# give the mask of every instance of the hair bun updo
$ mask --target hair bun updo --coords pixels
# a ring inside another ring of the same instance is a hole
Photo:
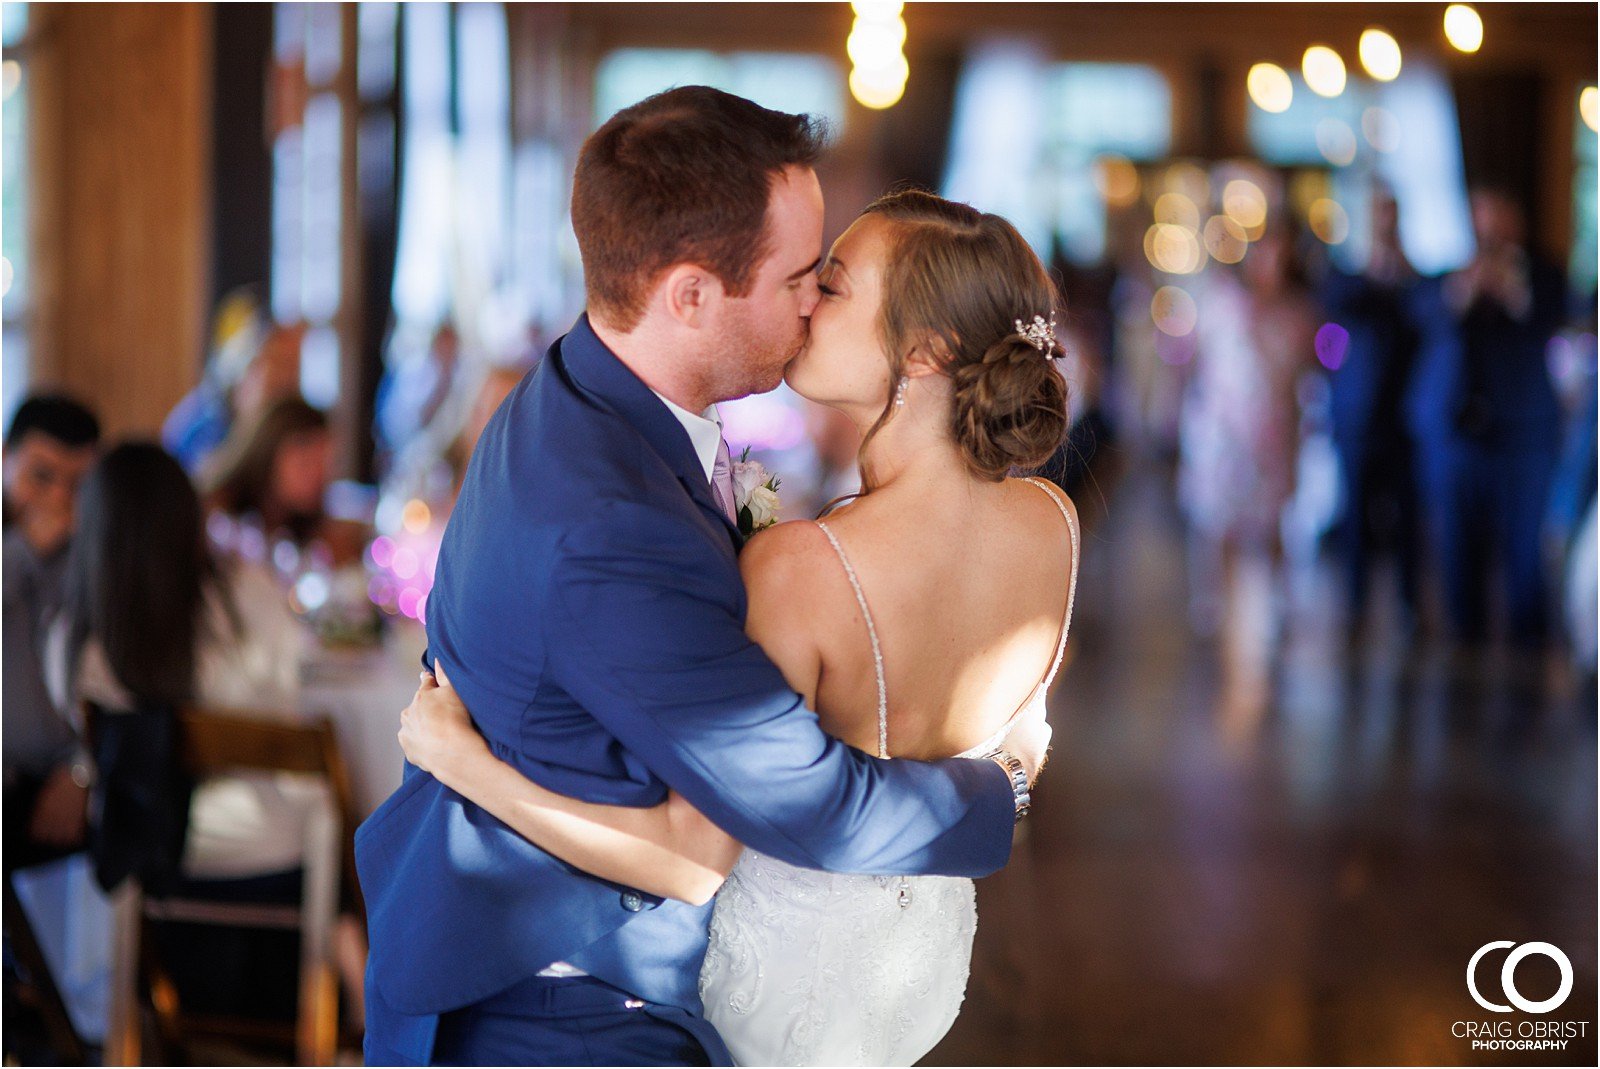
[[[1049,460],[1067,436],[1068,422],[1066,385],[1050,359],[1021,334],[1013,333],[991,344],[977,360],[959,364],[950,370],[953,383],[953,433],[970,468],[978,475],[999,480],[1013,469],[1035,469]]]
[[[1067,387],[1052,360],[1017,324],[1039,317],[1053,322],[1059,296],[1046,270],[1020,233],[1005,219],[916,189],[884,195],[865,210],[893,223],[893,252],[888,256],[880,328],[896,380],[901,376],[906,353],[923,340],[931,340],[952,383],[951,434],[972,473],[997,482],[1014,470],[1038,469],[1061,447],[1069,430]]]

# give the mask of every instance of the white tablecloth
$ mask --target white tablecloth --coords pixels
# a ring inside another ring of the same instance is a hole
[[[302,694],[302,710],[311,716],[325,715],[332,720],[351,778],[355,803],[363,819],[399,786],[404,757],[397,739],[401,712],[416,690],[426,638],[422,624],[401,618],[390,625],[382,647],[367,649],[323,649],[309,664]]]

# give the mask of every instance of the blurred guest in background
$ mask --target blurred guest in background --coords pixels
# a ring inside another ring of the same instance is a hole
[[[1422,448],[1422,467],[1447,612],[1456,638],[1471,645],[1483,642],[1489,635],[1490,588],[1498,564],[1504,578],[1508,638],[1521,647],[1540,647],[1547,633],[1548,605],[1540,538],[1561,438],[1561,410],[1546,362],[1546,349],[1564,313],[1565,287],[1561,271],[1527,249],[1523,209],[1509,194],[1493,188],[1475,188],[1469,201],[1477,251],[1466,268],[1419,286],[1414,311],[1422,339],[1409,417]]]
[[[213,322],[213,351],[201,382],[177,404],[163,426],[162,441],[192,474],[200,472],[240,422],[250,422],[274,400],[299,394],[301,348],[305,332],[303,323],[274,327],[268,325],[252,290],[247,288],[232,292],[220,305]]]
[[[49,697],[42,659],[45,631],[63,606],[68,552],[75,525],[78,485],[93,462],[99,438],[98,420],[87,408],[63,396],[37,396],[25,400],[16,413],[4,439],[3,631],[3,666],[4,834],[5,865],[8,870],[80,846],[85,828],[88,770],[75,720]]]
[[[445,453],[452,475],[451,503],[459,492],[467,467],[477,443],[495,412],[530,369],[526,364],[490,368],[480,386],[464,425],[452,440]]]
[[[1193,623],[1208,634],[1219,624],[1223,598],[1240,552],[1269,557],[1275,566],[1283,556],[1281,524],[1284,507],[1294,492],[1299,440],[1298,379],[1314,365],[1315,308],[1294,257],[1294,234],[1286,215],[1279,212],[1236,269],[1210,272],[1197,329],[1197,349],[1180,423],[1179,496],[1191,526]]]
[[[264,567],[242,561],[217,562],[207,548],[201,502],[181,465],[155,444],[131,443],[115,447],[93,468],[82,490],[81,526],[69,567],[67,610],[50,631],[46,669],[62,708],[87,702],[112,715],[155,703],[278,719],[295,720],[302,662],[307,650],[306,636]],[[298,902],[304,822],[325,789],[317,780],[293,775],[243,772],[205,779],[194,790],[182,860],[183,892],[214,900]],[[290,933],[162,925],[158,937],[160,955],[188,1007],[196,1011],[293,1016],[298,935]]]
[[[461,360],[461,339],[454,325],[446,320],[435,329],[424,352],[413,352],[401,359],[406,347],[396,353],[378,388],[376,402],[376,431],[384,468],[388,468],[392,459],[403,453],[411,441],[434,422],[456,384]]]
[[[273,401],[257,419],[236,426],[217,458],[217,468],[209,483],[208,503],[211,508],[272,541],[285,538],[302,549],[321,533],[325,521],[324,502],[331,478],[332,438],[326,414],[296,396]]]
[[[1403,421],[1402,400],[1415,357],[1416,338],[1409,319],[1409,301],[1418,277],[1401,248],[1397,205],[1390,191],[1380,189],[1373,198],[1370,249],[1365,269],[1355,275],[1330,267],[1321,291],[1328,316],[1349,335],[1347,348],[1332,374],[1330,383],[1332,438],[1339,462],[1344,502],[1342,548],[1352,637],[1359,634],[1366,610],[1373,554],[1385,548],[1393,550],[1398,576],[1404,630],[1416,622],[1418,605],[1418,554],[1413,449]]]

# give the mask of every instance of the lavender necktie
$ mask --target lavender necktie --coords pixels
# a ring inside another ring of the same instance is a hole
[[[737,513],[735,507],[735,493],[732,475],[732,466],[730,450],[725,439],[720,439],[711,479],[711,487],[714,499],[731,523],[737,524]]]

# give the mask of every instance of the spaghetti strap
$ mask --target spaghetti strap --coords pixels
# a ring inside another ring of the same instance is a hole
[[[1061,626],[1057,650],[1051,666],[1041,686],[1044,691],[1049,689],[1063,661],[1074,607],[1080,552],[1080,536],[1074,513],[1058,494],[1052,485],[1037,477],[1028,477],[1023,480],[1033,485],[1048,496],[1059,510],[1068,527],[1071,545],[1071,558],[1066,610]]]
[[[878,758],[889,759],[887,741],[887,692],[883,658],[880,643],[872,615],[855,571],[839,542],[827,525],[819,520],[815,524],[825,535],[839,558],[864,617],[872,649],[877,692]]]

